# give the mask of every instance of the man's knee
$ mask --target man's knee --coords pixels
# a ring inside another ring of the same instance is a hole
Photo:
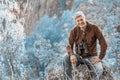
[[[70,64],[70,59],[68,54],[64,56],[63,59],[63,64],[65,67],[66,64]]]

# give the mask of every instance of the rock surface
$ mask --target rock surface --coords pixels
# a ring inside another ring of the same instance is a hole
[[[28,0],[30,1],[24,0],[18,0],[18,5],[19,3],[21,11],[19,15],[19,16],[23,16],[24,17],[26,22],[25,27],[25,31],[27,35],[31,34],[34,29],[34,27],[35,27],[38,20],[45,15],[47,15],[51,17],[56,14],[59,18],[62,14],[64,10],[69,9],[71,10],[73,2],[72,1],[74,0]],[[61,7],[64,6],[63,8]],[[62,1],[64,2],[61,2]]]

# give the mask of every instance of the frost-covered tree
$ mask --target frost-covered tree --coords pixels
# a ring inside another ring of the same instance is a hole
[[[24,20],[23,20],[19,18],[18,19],[17,12],[19,12],[19,8],[17,4],[14,0],[4,0],[6,1],[1,1],[0,6],[0,14],[1,12],[0,17],[0,58],[1,56],[0,61],[0,78],[3,80],[9,80],[24,79],[25,71],[26,73],[25,66],[20,62],[23,62],[21,61],[27,57],[24,55],[25,48],[24,45],[24,39],[25,37],[23,25],[24,25]]]

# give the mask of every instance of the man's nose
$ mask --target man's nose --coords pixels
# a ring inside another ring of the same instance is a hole
[[[81,22],[78,22],[78,25],[81,25]]]
[[[80,24],[83,22],[81,21],[77,22]]]

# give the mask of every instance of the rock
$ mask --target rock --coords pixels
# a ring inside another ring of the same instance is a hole
[[[72,3],[73,0],[67,0],[63,1],[65,2],[65,4],[59,3],[62,1],[56,0],[31,0],[27,2],[27,0],[18,0],[18,3],[20,7],[21,11],[19,15],[20,17],[24,17],[26,22],[25,27],[24,25],[25,29],[25,33],[28,35],[30,35],[32,31],[33,31],[35,26],[36,26],[37,21],[41,19],[40,18],[44,16],[45,15],[49,15],[47,16],[51,17],[56,14],[58,17],[61,17],[62,14],[65,9],[72,9],[72,5],[73,1]],[[64,9],[62,9],[62,6],[65,5]]]
[[[119,33],[120,31],[120,25],[118,25],[117,30]]]
[[[73,77],[73,80],[98,80],[97,76],[95,72],[92,68],[91,66],[91,70],[87,65],[83,64],[85,65],[79,65],[78,67],[74,68],[72,73]],[[103,63],[103,73],[100,78],[100,80],[114,80],[114,75],[111,69],[108,67]]]

